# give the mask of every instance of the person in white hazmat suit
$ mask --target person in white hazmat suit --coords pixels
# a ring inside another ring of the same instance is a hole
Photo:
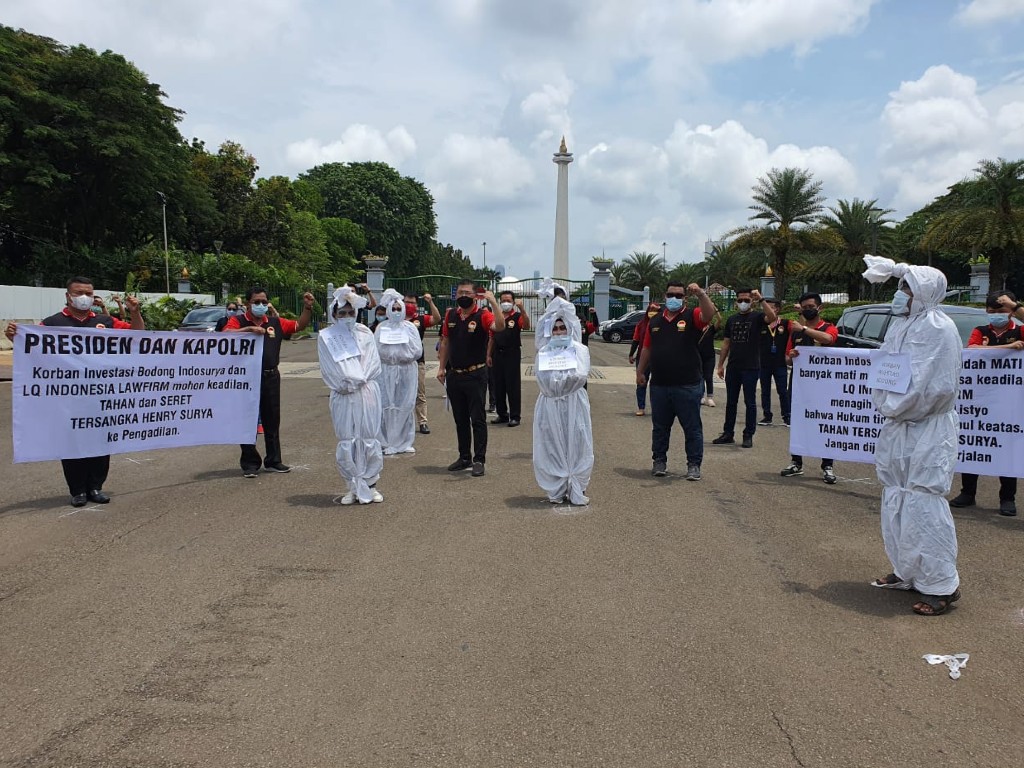
[[[537,294],[539,298],[547,302],[546,307],[550,307],[551,302],[557,297],[569,304],[575,313],[575,307],[568,301],[569,295],[565,288],[550,278],[545,278],[538,289]],[[551,334],[551,325],[554,317],[545,313],[535,327],[535,346],[537,350],[542,349],[549,341]],[[577,340],[582,339],[581,334]]]
[[[318,334],[317,348],[322,378],[330,391],[330,411],[337,439],[336,460],[339,471],[349,490],[341,497],[341,504],[383,502],[383,495],[375,488],[383,465],[381,445],[379,439],[382,415],[379,381],[381,365],[373,333],[364,325],[356,323],[356,313],[366,305],[366,300],[347,285],[336,290],[333,296],[329,314],[333,324]]]
[[[386,319],[376,325],[374,333],[381,364],[380,385],[383,411],[380,439],[384,455],[414,453],[415,425],[414,412],[418,388],[418,360],[422,353],[422,342],[415,326],[405,319],[406,313],[404,298],[399,292],[389,288],[383,293],[380,303],[386,310]]]
[[[549,304],[540,324],[548,330],[548,341],[536,355],[535,370],[540,393],[536,402],[533,423],[533,465],[537,483],[545,492],[550,502],[556,504],[567,501],[574,505],[585,505],[590,502],[585,493],[590,481],[594,461],[592,427],[589,399],[585,387],[590,369],[589,349],[581,343],[581,329],[573,304],[557,296]]]
[[[892,318],[880,351],[909,357],[911,378],[905,394],[874,387],[871,400],[885,420],[876,443],[876,474],[882,486],[881,527],[885,549],[893,569],[891,573],[872,582],[873,587],[914,590],[922,594],[912,608],[918,614],[931,616],[943,614],[961,596],[956,561],[958,548],[954,522],[945,495],[950,491],[957,459],[959,422],[956,411],[961,363],[961,339],[953,321],[938,308],[946,293],[946,277],[936,268],[895,263],[889,259],[867,255],[865,279],[878,283],[895,276],[900,281],[892,303]]]

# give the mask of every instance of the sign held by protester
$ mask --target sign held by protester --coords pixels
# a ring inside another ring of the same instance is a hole
[[[203,334],[30,326],[20,326],[14,339],[13,400],[14,462],[25,462],[89,457],[174,447],[216,444],[247,444],[255,441],[260,390],[263,337],[250,334]]]

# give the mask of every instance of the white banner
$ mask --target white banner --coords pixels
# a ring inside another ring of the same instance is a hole
[[[86,457],[192,445],[254,443],[256,435],[262,364],[262,336],[237,333],[180,333],[31,326],[19,324],[14,341],[13,408],[14,462],[24,462]]]
[[[795,455],[832,458],[848,462],[873,463],[877,437],[884,420],[874,409],[871,399],[871,359],[883,355],[879,350],[809,348],[794,359],[793,376],[790,450]],[[992,476],[1019,476],[1024,465],[1024,351],[994,348],[985,350],[964,350],[957,409],[960,415],[959,451],[957,471]]]

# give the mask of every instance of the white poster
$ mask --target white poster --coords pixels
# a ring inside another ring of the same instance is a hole
[[[794,360],[790,450],[795,455],[833,458],[841,461],[873,463],[876,441],[884,419],[874,410],[871,400],[871,359],[885,354],[875,350],[804,348]],[[957,409],[960,423],[957,471],[990,476],[1019,476],[1024,465],[1024,351],[994,348],[964,350]]]
[[[341,323],[336,323],[320,332],[319,336],[324,340],[333,360],[340,362],[360,355],[358,344],[354,338],[352,330],[344,327]]]
[[[575,347],[569,347],[556,350],[549,345],[538,352],[538,370],[544,371],[576,370],[578,365]]]
[[[214,444],[255,443],[261,380],[263,336],[239,333],[184,333],[30,326],[19,324],[15,341],[12,389],[14,462],[24,462],[96,456],[173,447]]]

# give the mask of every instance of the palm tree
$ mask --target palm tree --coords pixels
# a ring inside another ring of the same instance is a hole
[[[819,220],[824,229],[822,237],[827,238],[832,246],[824,252],[811,257],[803,271],[804,277],[845,283],[849,300],[860,300],[863,283],[861,275],[865,267],[863,256],[876,251],[880,228],[893,222],[885,217],[893,210],[877,208],[877,199],[866,201],[855,198],[851,201],[839,200],[836,206],[828,209],[829,213],[822,215]]]
[[[714,246],[705,259],[704,264],[711,281],[734,289],[744,287],[755,286],[761,269],[762,261],[754,255],[736,247],[734,243],[727,243],[721,246]]]
[[[965,206],[937,216],[926,231],[921,241],[921,248],[928,249],[958,248],[983,253],[988,257],[994,286],[1003,286],[1011,266],[1024,251],[1024,160],[1008,161],[999,157],[996,161],[983,160],[975,170],[979,177],[965,182],[961,185]]]
[[[706,275],[705,265],[702,261],[698,263],[680,263],[673,266],[665,277],[667,281],[677,282],[686,285],[693,283],[704,286]]]
[[[726,235],[736,237],[732,244],[736,248],[754,255],[767,249],[776,280],[776,296],[785,296],[787,258],[792,254],[818,252],[826,243],[815,226],[825,199],[821,192],[822,183],[813,181],[810,171],[796,168],[772,169],[752,187],[754,204],[748,207],[755,212],[749,219],[765,223],[739,227]]]
[[[611,277],[611,284],[626,287],[626,282],[629,278],[630,268],[625,264],[620,262],[614,264],[610,269]]]
[[[642,290],[644,286],[649,286],[653,295],[660,295],[664,290],[666,281],[664,264],[660,254],[639,251],[635,251],[622,262],[627,269],[625,275],[626,287],[636,290]]]

